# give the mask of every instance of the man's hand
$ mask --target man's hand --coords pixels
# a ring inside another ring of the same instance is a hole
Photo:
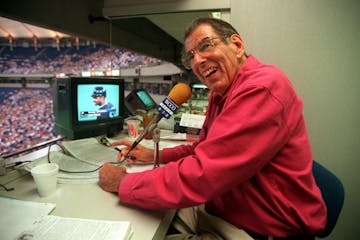
[[[118,192],[118,190],[120,183],[124,177],[127,173],[125,167],[123,166],[118,167],[114,165],[109,163],[105,163],[99,171],[99,181],[98,183],[101,188],[106,191],[111,192]]]
[[[154,159],[154,150],[152,149],[147,148],[139,144],[131,151],[130,157],[129,155],[127,159],[125,159],[127,163],[132,164],[138,162],[148,163],[152,163]],[[127,140],[118,140],[120,141],[113,142],[111,146],[124,145],[127,147],[122,149],[120,153],[118,155],[117,160],[120,161],[122,160],[124,156],[126,156],[129,150],[129,149],[133,143],[131,141]],[[162,156],[160,151],[160,158],[160,162]]]

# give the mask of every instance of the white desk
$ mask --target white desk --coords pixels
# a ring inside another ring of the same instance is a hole
[[[131,206],[125,205],[120,202],[117,194],[105,192],[95,183],[59,183],[56,193],[48,197],[42,198],[38,195],[35,184],[30,174],[22,169],[4,176],[0,176],[0,183],[4,184],[9,188],[14,186],[15,190],[7,192],[1,188],[0,195],[10,196],[18,199],[31,201],[56,203],[56,207],[51,214],[59,216],[108,220],[125,221],[131,221],[134,232],[132,240],[163,239],[173,217],[175,210],[159,211],[152,211],[141,209]],[[180,140],[176,143],[172,142],[168,145],[181,144]],[[151,146],[151,142],[144,143]],[[161,145],[167,145],[164,141]]]

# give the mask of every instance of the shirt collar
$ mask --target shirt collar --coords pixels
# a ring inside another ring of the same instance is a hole
[[[241,75],[248,70],[253,68],[253,67],[259,63],[259,62],[253,55],[249,55],[245,61],[243,63],[239,69],[233,80],[233,81],[229,87],[228,87],[223,95],[219,95],[215,93],[212,93],[212,94],[216,101],[221,101],[222,99],[226,99],[229,94],[229,93],[235,84],[234,83],[240,79],[241,79]]]

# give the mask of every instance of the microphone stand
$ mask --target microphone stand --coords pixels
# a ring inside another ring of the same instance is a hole
[[[154,149],[154,169],[158,167],[159,167],[159,150],[160,134],[160,129],[159,129],[156,123],[155,122],[156,126],[153,131],[153,135]]]

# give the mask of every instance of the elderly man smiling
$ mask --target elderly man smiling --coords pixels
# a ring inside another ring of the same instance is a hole
[[[108,164],[104,165],[99,174],[99,184],[105,191],[118,192],[121,201],[147,209],[180,209],[174,220],[174,226],[180,233],[173,235],[169,235],[167,239],[266,239],[270,236],[274,239],[311,239],[323,230],[326,220],[326,207],[312,174],[312,155],[302,112],[302,102],[296,94],[287,77],[275,66],[263,64],[252,55],[246,55],[244,42],[238,32],[229,24],[221,20],[210,18],[202,18],[194,21],[185,32],[184,42],[183,63],[186,68],[191,69],[195,74],[211,91],[205,122],[201,131],[199,140],[192,145],[184,145],[173,148],[165,148],[160,153],[160,159],[165,165],[154,170],[137,173],[127,173],[125,167],[118,167]],[[139,146],[131,152],[133,159],[128,159],[129,163],[136,161],[150,162],[153,158],[153,150]],[[132,145],[130,141],[120,141],[114,144]],[[128,149],[122,149],[120,156],[126,155]]]

